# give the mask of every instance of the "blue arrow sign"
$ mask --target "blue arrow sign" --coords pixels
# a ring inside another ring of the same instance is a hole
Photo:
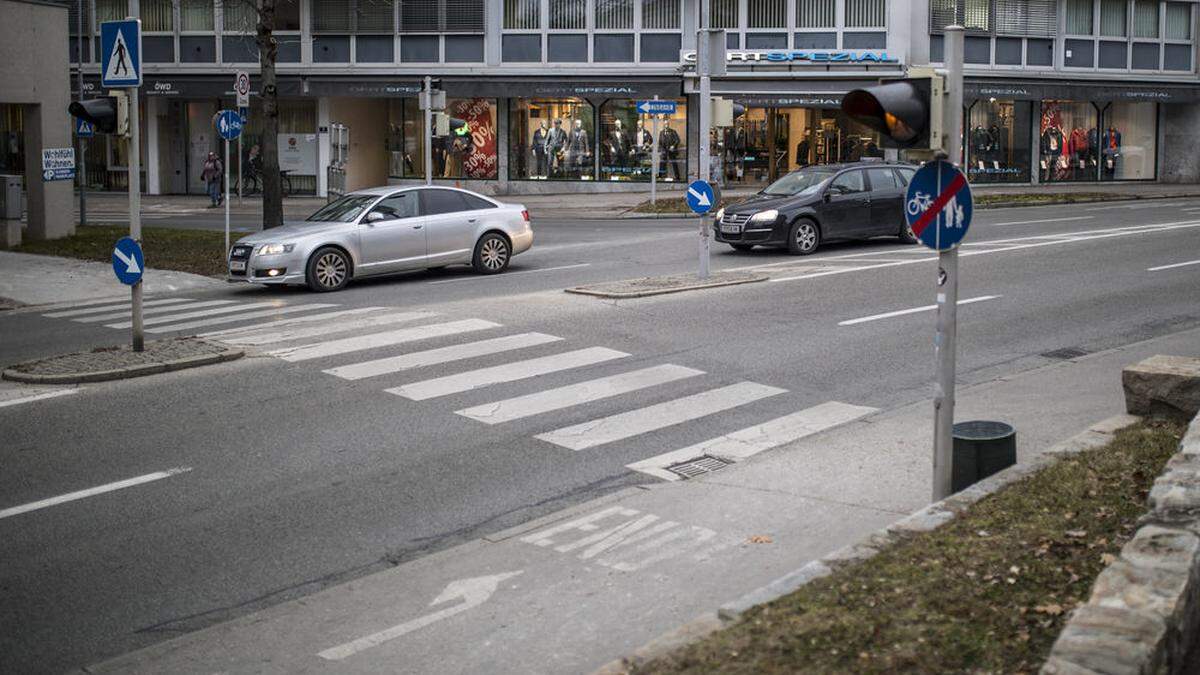
[[[914,235],[926,246],[937,251],[949,250],[958,244],[966,235],[972,218],[973,200],[970,188],[963,173],[950,162],[938,160],[926,164],[916,172],[909,184],[905,199],[905,218]]]
[[[142,85],[142,71],[141,67],[142,41],[140,19],[126,19],[118,21],[109,21],[101,23],[102,86],[111,88],[138,87]]]
[[[672,100],[644,100],[637,103],[636,108],[640,114],[665,114],[674,115],[677,110],[677,102]]]
[[[95,128],[91,123],[81,118],[76,118],[76,135],[81,138],[92,137],[94,136]]]
[[[713,188],[709,183],[703,180],[696,180],[688,185],[686,196],[686,200],[688,205],[691,210],[698,214],[704,214],[713,208],[716,201]]]
[[[127,285],[134,285],[141,281],[144,269],[144,255],[140,246],[133,238],[125,237],[116,242],[112,254],[112,263],[115,275],[120,282]]]
[[[217,130],[220,136],[226,140],[234,140],[242,133],[243,121],[241,116],[237,111],[231,110],[222,110],[217,114],[216,125]]]

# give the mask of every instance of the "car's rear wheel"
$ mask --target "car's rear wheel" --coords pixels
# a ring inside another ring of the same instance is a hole
[[[809,255],[816,251],[820,243],[821,235],[820,230],[816,223],[805,218],[801,218],[794,222],[789,232],[788,247],[789,253],[796,255]]]
[[[473,258],[473,266],[476,272],[483,274],[495,274],[504,271],[508,266],[511,256],[511,250],[508,240],[500,234],[493,232],[484,235],[477,243]]]
[[[751,251],[755,246],[751,244],[729,244],[733,249],[740,252],[746,252]]]
[[[318,292],[327,292],[339,290],[349,282],[351,266],[349,258],[342,250],[332,247],[324,247],[319,249],[310,257],[306,271],[306,279],[308,287],[312,290]]]

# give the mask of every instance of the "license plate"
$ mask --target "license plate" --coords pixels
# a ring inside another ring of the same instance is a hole
[[[741,231],[741,225],[721,225],[719,230],[723,233],[728,234],[739,234]]]
[[[234,260],[230,262],[230,269],[233,271],[246,271],[246,262]]]

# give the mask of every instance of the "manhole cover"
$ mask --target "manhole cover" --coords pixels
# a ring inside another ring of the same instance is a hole
[[[1078,358],[1090,353],[1089,351],[1078,347],[1068,347],[1042,353],[1041,356],[1052,359],[1067,360]]]
[[[684,479],[688,479],[716,471],[729,465],[731,463],[720,459],[706,455],[699,458],[667,467],[667,470],[678,475]]]

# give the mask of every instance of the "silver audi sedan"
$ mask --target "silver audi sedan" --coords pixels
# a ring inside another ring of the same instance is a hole
[[[324,292],[342,289],[350,279],[411,270],[469,263],[480,274],[495,274],[506,270],[511,257],[532,247],[533,235],[528,212],[522,205],[503,203],[470,191],[447,187],[381,187],[350,193],[328,204],[303,221],[289,223],[242,238],[232,246],[228,256],[228,281],[261,284],[305,284],[314,291]]]

